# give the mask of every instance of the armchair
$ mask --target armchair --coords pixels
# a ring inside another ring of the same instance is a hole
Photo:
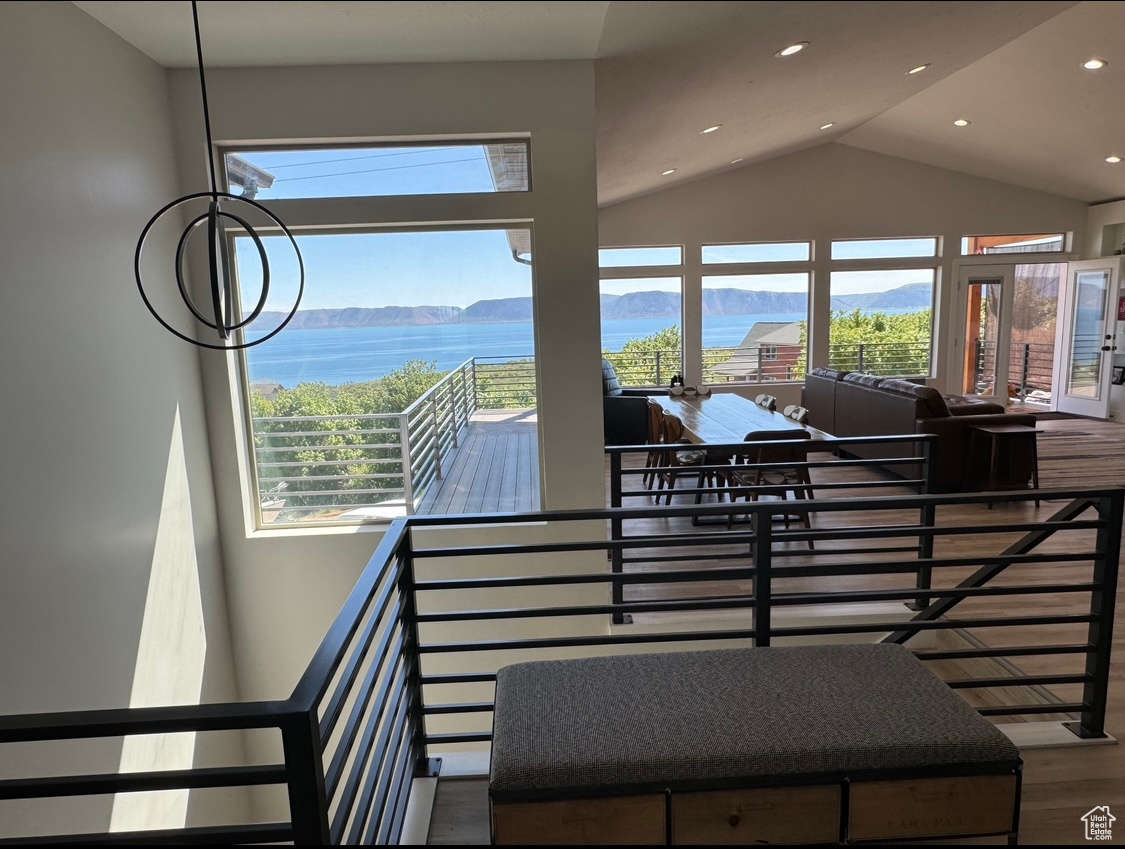
[[[637,445],[646,444],[648,432],[648,399],[649,391],[636,389],[622,389],[614,367],[608,360],[602,359],[604,444],[609,445]]]

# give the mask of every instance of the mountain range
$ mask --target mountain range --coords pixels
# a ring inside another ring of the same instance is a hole
[[[293,328],[310,329],[513,322],[531,321],[533,317],[531,297],[480,300],[464,308],[444,305],[404,306],[298,310],[289,326]],[[703,290],[703,315],[708,316],[789,314],[802,312],[808,307],[805,293],[748,290],[724,288]],[[680,297],[679,293],[660,291],[643,291],[619,295],[601,294],[601,315],[603,319],[629,319],[675,317],[680,316]],[[918,282],[879,292],[835,296],[831,298],[832,310],[926,309],[931,306],[931,283]],[[286,314],[281,312],[263,312],[255,328],[265,331],[275,328]]]

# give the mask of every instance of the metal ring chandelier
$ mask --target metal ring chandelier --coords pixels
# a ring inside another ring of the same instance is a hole
[[[210,175],[210,190],[185,195],[165,205],[145,225],[138,241],[134,258],[134,270],[139,291],[144,304],[159,323],[177,337],[200,347],[216,350],[240,350],[258,345],[272,338],[287,326],[296,313],[304,294],[305,274],[303,259],[293,234],[279,218],[258,202],[226,192],[218,192],[197,6],[196,0],[191,0]],[[159,314],[146,293],[141,270],[142,258],[146,241],[155,225],[165,216],[187,203],[209,197],[208,211],[191,220],[181,233],[177,247],[174,268],[179,295],[196,321],[216,332],[219,342],[201,341],[178,330]],[[250,325],[264,311],[270,288],[271,274],[266,251],[260,236],[242,215],[223,209],[223,203],[238,209],[240,205],[257,210],[273,222],[287,237],[296,255],[299,269],[299,285],[295,302],[283,321],[272,331],[256,340],[237,343],[235,334]],[[260,296],[254,307],[244,319],[237,321],[234,315],[235,302],[226,229],[227,220],[244,230],[254,244],[262,267],[262,283]],[[185,274],[185,263],[188,246],[193,235],[201,226],[206,228],[210,295],[209,312],[199,308],[190,293]]]

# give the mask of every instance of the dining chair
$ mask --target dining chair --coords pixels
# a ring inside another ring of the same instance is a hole
[[[649,398],[647,413],[647,443],[653,446],[659,446],[663,443],[664,412],[661,404]],[[643,483],[646,489],[651,488],[655,482],[657,475],[657,468],[665,465],[665,450],[659,447],[653,447],[647,454],[645,466],[649,470],[642,477]]]
[[[731,472],[726,472],[732,504],[740,494],[748,501],[757,501],[761,495],[772,495],[787,501],[787,493],[792,492],[795,500],[813,499],[814,495],[807,467],[803,465],[807,458],[807,449],[803,446],[770,444],[782,441],[811,439],[811,434],[802,428],[778,431],[752,431],[744,437],[744,442],[761,443],[736,457]],[[739,469],[740,464],[777,464],[794,463],[792,467],[781,467],[762,469]],[[812,527],[808,511],[796,513],[806,529]],[[790,517],[788,513],[783,517],[786,529],[790,528]],[[809,549],[814,549],[813,540],[808,540]],[[732,517],[728,515],[728,528]]]
[[[666,504],[670,505],[674,487],[678,478],[692,467],[704,466],[707,454],[702,450],[691,448],[692,443],[684,435],[684,427],[681,419],[674,414],[664,413],[662,437],[664,446],[662,467],[658,473],[658,492],[667,483],[668,488]],[[714,479],[713,473],[707,473],[707,477],[712,483]],[[702,485],[704,473],[699,471],[700,484]],[[659,494],[656,500],[659,504]]]
[[[776,411],[776,397],[774,396],[762,393],[755,397],[755,403],[764,408],[770,411]]]
[[[802,406],[796,405],[789,405],[784,408],[783,415],[795,421],[800,424],[806,424],[808,420],[808,410]]]

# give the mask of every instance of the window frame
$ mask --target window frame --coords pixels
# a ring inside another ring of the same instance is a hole
[[[219,178],[228,193],[231,189],[227,156],[250,152],[282,153],[305,150],[370,150],[382,148],[437,147],[485,147],[489,145],[522,144],[526,149],[527,171],[527,189],[514,191],[413,193],[404,194],[339,195],[293,198],[272,197],[260,198],[259,202],[317,202],[362,199],[442,198],[473,196],[488,197],[498,195],[523,196],[533,192],[533,150],[530,136],[505,135],[448,139],[424,139],[413,138],[400,140],[376,139],[352,139],[336,142],[290,142],[280,143],[258,142],[243,144],[220,144],[215,147]]]

